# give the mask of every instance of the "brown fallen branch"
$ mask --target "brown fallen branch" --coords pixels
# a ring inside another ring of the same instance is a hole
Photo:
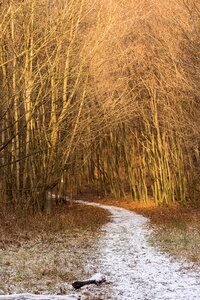
[[[85,280],[75,281],[72,285],[75,289],[79,289],[84,286],[87,285],[94,284],[98,286],[101,285],[101,284],[106,282],[106,277],[103,275],[98,273],[98,274],[93,275],[91,278]]]

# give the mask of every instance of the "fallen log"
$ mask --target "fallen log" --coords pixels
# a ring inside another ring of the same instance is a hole
[[[101,284],[106,282],[106,277],[103,275],[99,273],[96,274],[89,278],[88,279],[75,281],[72,285],[75,289],[79,289],[84,286],[87,285],[94,284],[98,286],[101,285]]]
[[[81,300],[83,296],[79,295],[53,295],[44,295],[25,293],[21,293],[23,294],[16,294],[4,295],[0,295],[0,300]],[[94,284],[98,286],[107,281],[105,276],[99,273],[96,274],[92,276],[92,277],[85,280],[77,281],[75,281],[72,285],[75,289],[79,289],[85,285]]]

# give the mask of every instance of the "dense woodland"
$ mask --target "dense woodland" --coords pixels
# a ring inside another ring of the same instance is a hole
[[[36,212],[43,211],[50,212],[55,202],[60,202],[50,194],[67,195],[71,197],[87,187],[102,196],[109,195],[118,198],[131,194],[134,201],[147,201],[150,197],[158,205],[172,205],[175,201],[184,205],[190,203],[198,205],[200,192],[200,16],[200,2],[195,0],[77,0],[0,0],[0,195],[0,205]]]

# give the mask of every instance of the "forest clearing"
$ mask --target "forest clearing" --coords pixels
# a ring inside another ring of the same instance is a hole
[[[0,299],[48,299],[116,299],[167,299],[200,299],[199,283],[200,251],[200,33],[200,1],[193,0],[0,0],[0,225]],[[73,281],[89,280],[94,283],[76,290],[72,286]],[[103,279],[98,287],[93,279],[101,275]]]

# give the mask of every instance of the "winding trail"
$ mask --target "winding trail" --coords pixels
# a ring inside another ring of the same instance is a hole
[[[111,221],[102,227],[99,237],[99,242],[95,244],[88,255],[86,264],[89,270],[93,272],[95,267],[97,272],[105,274],[110,282],[110,284],[104,284],[100,287],[93,286],[88,287],[91,297],[87,298],[83,297],[84,291],[81,289],[80,293],[73,293],[68,296],[21,294],[15,295],[4,295],[0,296],[0,300],[14,300],[18,299],[35,300],[68,300],[77,299],[92,300],[94,299],[115,300],[189,300],[200,299],[200,268],[194,266],[184,261],[178,261],[162,253],[156,248],[150,245],[148,241],[152,231],[150,224],[148,219],[142,216],[124,209],[115,207],[81,201],[76,201],[81,204],[97,206],[106,209],[111,213]],[[103,297],[92,297],[98,293]]]
[[[108,295],[106,299],[125,300],[127,299],[132,300],[155,300],[159,299],[166,300],[187,300],[200,299],[200,269],[184,261],[178,261],[162,253],[157,249],[153,247],[149,244],[148,239],[152,232],[148,219],[133,212],[120,208],[93,203],[87,203],[80,201],[79,202],[84,204],[98,206],[108,210],[112,216],[112,220],[102,228],[103,233],[100,243],[99,271],[108,276],[111,282],[110,289],[110,296]]]

